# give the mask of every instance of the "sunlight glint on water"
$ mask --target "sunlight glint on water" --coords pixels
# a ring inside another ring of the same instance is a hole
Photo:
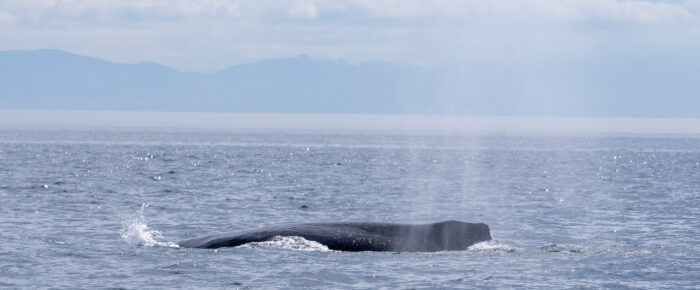
[[[419,288],[544,288],[559,287],[624,288],[693,288],[700,282],[700,254],[697,248],[700,184],[700,138],[692,137],[537,135],[406,134],[270,132],[217,132],[85,130],[0,131],[0,220],[0,286],[12,288],[90,288],[108,285],[136,289],[146,281],[153,287],[216,288],[365,288],[388,287]],[[496,241],[477,244],[462,252],[418,253],[344,252],[330,251],[312,242],[284,238],[239,248],[212,250],[175,248],[175,241],[206,235],[287,223],[357,221],[425,223],[450,219],[487,223]]]

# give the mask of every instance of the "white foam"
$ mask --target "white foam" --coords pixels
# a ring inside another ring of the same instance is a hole
[[[519,252],[522,250],[519,248],[508,245],[497,240],[490,240],[474,244],[467,249],[469,252],[486,253]]]
[[[156,240],[162,238],[162,233],[156,230],[151,230],[150,231],[144,219],[142,210],[138,216],[127,221],[122,221],[121,237],[131,246],[156,247],[168,247],[177,248],[180,246],[173,242],[161,241]]]
[[[277,248],[297,250],[304,251],[331,251],[328,247],[320,243],[313,241],[308,240],[302,237],[296,236],[276,236],[271,239],[272,240],[260,242],[255,242],[244,244],[237,247],[240,248]]]

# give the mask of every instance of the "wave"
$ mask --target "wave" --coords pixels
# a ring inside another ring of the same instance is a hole
[[[276,248],[296,250],[305,251],[319,251],[324,252],[331,251],[328,247],[320,243],[313,241],[308,240],[302,237],[296,236],[276,236],[268,241],[256,242],[247,243],[239,246],[236,248]]]
[[[302,237],[296,236],[276,236],[268,241],[246,243],[237,247],[238,248],[276,248],[305,251],[319,251],[324,252],[333,251],[326,246],[315,241],[308,240]],[[496,240],[491,240],[472,245],[466,251],[480,253],[505,253],[520,252],[521,248],[513,247],[511,246]]]
[[[467,248],[467,252],[482,253],[506,253],[521,252],[522,249],[508,245],[500,241],[492,239],[492,240],[477,243]]]
[[[548,244],[538,249],[538,252],[572,255],[578,254],[589,255],[606,255],[629,256],[677,256],[681,257],[690,256],[697,256],[698,251],[695,251],[686,249],[662,246],[649,248],[627,243],[616,244],[603,246],[583,246],[572,244]]]
[[[549,253],[553,253],[574,254],[586,253],[590,252],[589,248],[577,245],[571,244],[549,244],[539,248],[543,251]]]

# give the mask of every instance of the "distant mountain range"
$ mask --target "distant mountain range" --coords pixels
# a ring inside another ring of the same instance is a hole
[[[0,51],[0,109],[112,110],[230,112],[407,114],[597,116],[650,117],[700,117],[700,62],[669,58],[661,60],[637,59],[553,60],[525,63],[497,64],[488,61],[432,66],[415,66],[378,62],[352,64],[339,60],[319,60],[301,56],[294,58],[276,59],[232,66],[214,73],[183,72],[155,63],[121,64],[55,50]]]

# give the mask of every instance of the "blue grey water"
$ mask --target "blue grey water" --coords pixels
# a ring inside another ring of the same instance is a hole
[[[2,130],[0,137],[0,288],[92,288],[96,287],[151,288],[507,288],[591,287],[620,288],[696,288],[700,286],[700,142],[699,136],[543,135],[511,134],[403,134],[251,131],[105,130]],[[325,221],[431,222],[450,219],[488,223],[496,241],[476,245],[466,251],[430,253],[334,252],[304,240],[284,240],[245,247],[214,250],[176,248],[172,242],[201,235],[285,223]]]

